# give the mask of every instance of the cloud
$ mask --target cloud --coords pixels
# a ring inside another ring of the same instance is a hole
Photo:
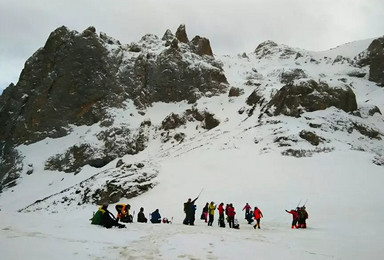
[[[235,1],[221,0],[199,0],[191,1],[169,0],[110,0],[54,0],[19,0],[17,1],[0,1],[0,33],[3,39],[0,43],[0,89],[15,81],[20,73],[24,63],[37,49],[43,46],[51,31],[63,25],[80,32],[91,25],[124,43],[138,41],[145,33],[152,33],[161,36],[168,28],[174,32],[180,24],[185,24],[190,39],[197,35],[209,38],[214,54],[234,54],[253,51],[260,42],[270,40],[310,50],[325,50],[350,41],[376,37],[383,35],[382,18],[384,11],[384,2],[380,0],[310,0],[239,0]]]

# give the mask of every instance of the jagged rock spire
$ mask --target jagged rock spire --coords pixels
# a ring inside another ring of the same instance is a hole
[[[189,42],[186,32],[184,23],[183,25],[182,23],[177,30],[176,33],[176,37],[180,42],[187,43]]]
[[[191,42],[190,41],[190,46],[193,47],[195,53],[201,56],[204,55],[214,56],[213,55],[209,40],[206,38],[198,36],[195,36]]]
[[[172,41],[174,37],[175,37],[171,31],[172,30],[167,29],[162,38],[163,41]]]

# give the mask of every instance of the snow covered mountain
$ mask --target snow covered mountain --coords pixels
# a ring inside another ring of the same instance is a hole
[[[236,55],[214,56],[208,39],[197,36],[189,42],[184,26],[180,26],[174,36],[169,29],[161,39],[153,35],[146,35],[137,43],[124,45],[102,33],[98,36],[92,26],[80,34],[62,27],[51,34],[46,44],[27,61],[18,83],[6,89],[0,98],[1,140],[1,182],[0,206],[4,217],[25,218],[30,215],[35,226],[41,227],[40,217],[65,216],[74,211],[80,212],[69,219],[82,224],[74,224],[86,233],[91,233],[87,218],[99,203],[129,202],[136,211],[142,206],[151,211],[157,208],[176,223],[182,223],[182,202],[204,189],[199,201],[198,211],[208,201],[235,203],[240,221],[242,217],[241,207],[247,202],[264,210],[266,231],[259,240],[249,234],[254,231],[243,223],[238,238],[230,238],[233,232],[215,230],[213,235],[202,225],[192,232],[176,225],[178,231],[171,232],[162,226],[157,232],[165,232],[164,243],[145,248],[142,231],[158,233],[147,227],[134,226],[130,233],[138,245],[143,250],[130,251],[114,239],[108,251],[125,255],[131,259],[176,259],[181,257],[207,259],[235,259],[245,248],[254,247],[261,251],[265,259],[326,259],[360,259],[367,256],[375,258],[382,254],[380,215],[384,212],[382,187],[384,158],[384,121],[381,113],[384,109],[383,75],[376,71],[382,71],[383,38],[352,42],[324,52],[311,52],[268,41],[259,44],[253,52]],[[295,207],[299,200],[309,200],[312,234],[286,232],[290,218],[283,210]],[[12,231],[23,227],[7,219],[1,230],[3,244],[9,244]],[[197,246],[196,252],[177,243],[178,237]],[[199,233],[207,244],[211,242],[217,248],[210,250],[197,242]],[[235,252],[221,253],[227,243],[234,243]],[[64,239],[81,240],[85,238],[68,234]],[[9,259],[17,259],[13,252],[7,251]],[[86,259],[86,253],[79,253],[75,258]],[[250,250],[245,256],[252,257],[256,251]],[[98,253],[92,257],[108,257],[103,253]],[[118,238],[123,236],[122,231],[115,231]],[[31,255],[45,255],[37,250]],[[308,235],[314,242],[305,241]],[[69,228],[69,220],[63,226]]]

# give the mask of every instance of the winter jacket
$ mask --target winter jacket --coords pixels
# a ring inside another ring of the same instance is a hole
[[[215,205],[211,203],[210,203],[208,207],[208,212],[210,215],[214,215],[215,209],[216,209],[216,205]]]
[[[146,223],[147,221],[147,219],[142,211],[141,211],[138,213],[137,222]]]
[[[233,207],[228,207],[227,209],[227,213],[228,217],[234,217],[235,215],[235,211]]]
[[[99,207],[98,211],[94,214],[91,220],[91,224],[100,225],[102,225],[102,216],[106,211],[101,207],[103,206]]]
[[[218,208],[219,213],[221,216],[224,212],[224,208],[223,205],[219,205]]]
[[[248,204],[246,204],[242,210],[247,210],[247,211],[251,209],[251,206]]]
[[[157,210],[153,212],[152,211],[151,217],[151,221],[157,221],[161,220],[161,216],[159,212]]]
[[[293,220],[298,220],[299,218],[299,213],[295,210],[288,211],[286,210],[287,213],[292,214],[293,218]]]
[[[254,219],[256,220],[261,218],[262,216],[263,218],[263,215],[261,211],[259,210],[261,209],[256,208],[258,209],[254,210]]]
[[[308,214],[306,210],[301,209],[298,213],[298,218],[303,220],[308,219]]]
[[[117,219],[121,219],[125,217],[125,216],[129,216],[129,210],[130,206],[128,206],[125,204],[117,204],[115,207],[118,213],[117,213],[116,217]]]

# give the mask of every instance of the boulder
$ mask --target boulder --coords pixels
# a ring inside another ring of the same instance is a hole
[[[302,130],[299,134],[299,136],[303,139],[307,141],[311,144],[315,146],[319,145],[320,141],[321,143],[321,138],[316,134],[310,131],[308,131]]]
[[[356,110],[357,106],[355,94],[349,86],[341,86],[336,88],[330,87],[326,82],[317,82],[313,80],[303,81],[297,83],[290,83],[281,88],[273,97],[267,105],[267,109],[266,112],[273,115],[277,115],[282,114],[290,116],[298,117],[305,111],[310,112],[325,109],[332,106],[343,110],[346,112],[350,112]]]
[[[231,87],[228,94],[229,97],[237,97],[241,95],[242,94],[242,90],[239,88],[235,87]]]

